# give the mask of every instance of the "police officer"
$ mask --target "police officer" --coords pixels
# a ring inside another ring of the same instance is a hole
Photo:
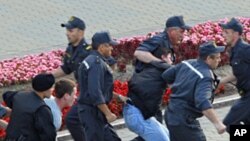
[[[155,51],[160,47],[165,47],[171,50],[172,61],[174,64],[175,60],[174,47],[178,46],[181,42],[183,38],[183,34],[185,30],[187,30],[191,28],[190,26],[186,25],[183,19],[183,16],[172,16],[167,19],[165,26],[165,30],[162,32],[146,40],[142,43],[139,46],[136,50],[134,54],[136,58],[135,71],[137,73],[141,72],[145,66],[145,64],[149,63],[153,61],[161,61],[159,58],[155,57]],[[162,122],[162,111],[161,113],[160,109],[156,115],[157,120],[161,122]],[[139,137],[136,138],[132,140],[134,141],[143,141],[143,139]]]
[[[84,37],[85,28],[86,28],[84,21],[77,17],[73,16],[72,16],[67,23],[65,23],[61,24],[61,26],[66,28],[67,32],[66,34],[69,42],[68,47],[67,46],[65,57],[64,55],[63,65],[57,69],[53,72],[52,72],[55,77],[59,77],[64,76],[73,72],[76,80],[78,80],[78,75],[77,71],[81,62],[88,56],[90,49],[91,51],[91,46],[88,45]],[[68,129],[71,134],[73,139],[76,141],[84,141],[84,129],[80,126],[80,122],[78,116],[77,110],[77,106],[76,104],[71,107],[71,108],[69,112],[66,117],[66,124]]]
[[[187,25],[185,25],[183,18],[183,16],[173,16],[169,18],[168,18],[166,22],[166,26],[164,31],[142,42],[136,50],[134,54],[137,60],[136,61],[135,71],[137,72],[141,72],[142,71],[145,64],[145,63],[149,63],[152,61],[161,61],[159,58],[155,57],[154,53],[157,49],[159,47],[163,47],[161,46],[168,48],[172,51],[172,62],[176,61],[175,60],[174,49],[174,47],[179,45],[181,42],[183,38],[183,34],[185,30],[190,29],[191,27]]]
[[[119,141],[121,140],[117,135],[109,123],[113,121],[117,118],[109,109],[107,105],[111,100],[113,96],[113,81],[112,70],[105,61],[107,57],[111,56],[112,50],[112,45],[116,45],[118,42],[113,41],[110,36],[108,32],[98,32],[93,35],[92,40],[92,47],[94,51],[84,60],[82,64],[79,68],[79,75],[80,95],[78,101],[78,110],[81,123],[85,130],[86,141]]]
[[[52,114],[50,108],[46,104],[43,99],[51,97],[52,92],[52,88],[56,78],[51,74],[40,74],[35,76],[32,82],[33,91],[17,92],[8,92],[4,93],[3,98],[6,103],[12,110],[10,120],[6,132],[6,141],[56,141],[56,130],[53,124],[53,119]]]
[[[220,25],[223,29],[223,35],[227,44],[227,46],[231,49],[230,62],[231,67],[232,65],[233,74],[230,75],[221,80],[221,84],[222,84],[236,80],[237,80],[236,86],[241,97],[232,107],[231,109],[225,118],[223,122],[227,126],[227,130],[229,133],[229,126],[233,124],[234,125],[240,124],[241,122],[244,124],[250,124],[250,111],[245,107],[250,107],[250,77],[249,73],[250,67],[250,45],[244,42],[241,37],[243,31],[243,27],[237,19],[233,18],[227,23],[225,24],[220,24]]]
[[[170,132],[170,140],[173,141],[207,141],[204,134],[197,119],[198,118],[204,115],[213,123],[219,134],[223,133],[225,130],[224,124],[220,121],[216,115],[211,103],[212,103],[214,95],[213,92],[218,82],[215,75],[212,71],[212,69],[215,69],[218,65],[220,61],[220,52],[224,52],[224,47],[218,47],[212,42],[208,42],[201,45],[199,51],[200,55],[199,59],[185,61],[165,71],[162,75],[163,79],[165,79],[168,84],[172,84],[172,93],[170,97],[170,101],[167,110],[166,120],[167,126]]]

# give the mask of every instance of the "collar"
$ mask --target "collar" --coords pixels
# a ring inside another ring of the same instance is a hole
[[[197,61],[201,66],[209,69],[212,70],[210,66],[203,60],[201,59],[197,59]]]

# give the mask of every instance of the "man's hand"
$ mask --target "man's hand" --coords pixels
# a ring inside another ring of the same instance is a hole
[[[220,123],[214,124],[214,125],[217,130],[218,133],[221,134],[225,132],[226,131],[226,127],[222,122],[218,122]]]
[[[110,123],[116,120],[117,118],[117,116],[115,114],[111,113],[107,115],[106,114],[106,118],[109,123]]]
[[[118,95],[118,98],[119,102],[127,103],[125,102],[130,98],[120,95]]]
[[[7,117],[9,117],[10,116],[12,111],[9,107],[5,107],[6,111],[7,111],[5,115]]]

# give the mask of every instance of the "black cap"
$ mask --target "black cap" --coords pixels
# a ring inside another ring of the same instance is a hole
[[[119,43],[113,40],[110,36],[109,32],[104,31],[102,32],[97,32],[93,35],[92,40],[92,44],[97,47],[98,46],[101,44],[107,43],[111,45],[118,45]]]
[[[203,56],[208,56],[213,54],[222,52],[226,49],[225,48],[224,46],[218,46],[214,43],[216,42],[209,41],[211,42],[202,43],[204,44],[200,45],[199,52],[200,56],[205,57]]]
[[[219,24],[222,28],[227,29],[231,29],[237,32],[239,32],[239,34],[242,34],[243,30],[243,26],[242,25],[237,19],[233,18],[229,21],[229,22],[225,24],[221,23]]]
[[[178,27],[184,29],[191,29],[191,26],[185,25],[185,23],[183,19],[183,16],[173,16],[169,18],[168,18],[166,22],[166,28],[174,27]]]
[[[66,27],[68,29],[79,28],[77,29],[85,30],[86,27],[84,21],[77,17],[73,16],[71,17],[70,17],[69,21],[66,23],[62,23],[61,25],[62,27]]]
[[[55,83],[55,79],[53,75],[51,74],[39,74],[35,76],[32,80],[32,86],[35,91],[42,92],[47,90],[51,88],[54,84]]]

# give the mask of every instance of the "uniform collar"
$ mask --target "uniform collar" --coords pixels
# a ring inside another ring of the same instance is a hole
[[[84,37],[79,43],[77,46],[73,46],[70,42],[69,45],[69,46],[77,48],[78,47],[83,45],[83,46],[87,45],[87,43]]]
[[[238,48],[243,42],[243,41],[240,37],[234,46],[233,49],[236,48]]]
[[[106,61],[105,57],[98,52],[97,50],[94,50],[90,53],[93,55],[95,55],[99,57],[103,60]]]
[[[201,59],[197,59],[197,62],[203,67],[205,67],[211,70],[211,68],[205,61]]]

